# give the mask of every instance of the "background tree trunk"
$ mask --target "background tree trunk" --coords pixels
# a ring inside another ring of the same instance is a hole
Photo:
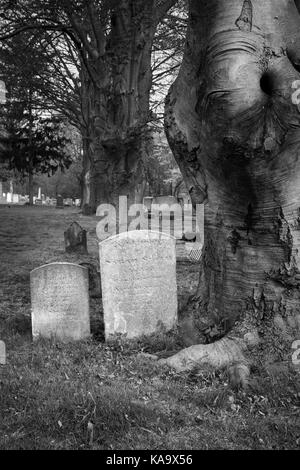
[[[83,143],[82,150],[83,151],[82,158],[83,158],[82,163],[83,168],[81,178],[81,193],[82,191],[81,197],[82,201],[81,202],[81,208],[91,207],[91,200],[90,177],[90,170],[91,158],[89,154],[89,142],[84,129],[82,132],[83,139]]]
[[[89,139],[89,146],[85,150],[88,158],[84,158],[84,174],[89,174],[90,194],[90,202],[83,201],[89,211],[94,211],[102,203],[117,203],[119,196],[127,195],[129,204],[142,202],[145,188],[144,161],[147,156],[147,148],[150,136],[148,124],[151,120],[149,104],[152,81],[151,58],[153,40],[158,22],[175,1],[161,2],[166,4],[164,11],[158,11],[156,0],[144,1],[120,0],[111,14],[111,31],[102,56],[93,65],[99,79],[96,84],[86,72],[83,82],[84,106]]]
[[[277,328],[288,344],[300,327],[299,307],[300,303],[300,231],[300,117],[298,109],[292,102],[293,82],[299,78],[300,17],[293,1],[269,0],[262,2],[258,0],[213,0],[205,1],[191,0],[188,37],[184,60],[178,79],[171,88],[166,104],[165,126],[169,142],[182,172],[194,204],[205,202],[205,237],[197,295],[190,304],[190,313],[195,316],[202,331],[207,331],[207,325],[215,325],[216,334],[202,339],[207,342],[217,339],[232,329],[236,320],[243,320],[239,333],[247,333],[246,318],[250,311],[249,321],[254,328]]]

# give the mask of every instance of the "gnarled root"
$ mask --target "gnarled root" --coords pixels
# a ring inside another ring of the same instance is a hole
[[[182,372],[209,366],[218,369],[223,369],[227,368],[228,377],[230,386],[234,389],[246,389],[249,383],[250,369],[248,361],[244,354],[248,348],[247,340],[227,336],[211,344],[200,344],[189,347],[168,358],[158,361],[162,364],[165,364],[173,368],[178,372]]]
[[[244,353],[247,349],[247,345],[244,340],[237,338],[232,338],[228,336],[211,344],[200,344],[189,347],[182,350],[176,354],[166,359],[159,360],[160,364],[165,364],[173,368],[179,372],[188,371],[205,366],[210,366],[217,369],[221,369],[238,363],[247,363]]]

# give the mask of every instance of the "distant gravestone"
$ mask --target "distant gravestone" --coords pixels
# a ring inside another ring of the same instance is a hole
[[[86,338],[90,335],[89,296],[88,270],[81,266],[70,263],[52,263],[33,270],[30,275],[31,289],[32,325],[32,332],[34,340],[38,337],[48,338],[52,338],[64,341],[80,340]]]
[[[63,197],[59,195],[58,194],[56,201],[56,207],[60,209],[63,209],[64,207]]]
[[[163,325],[166,330],[170,330],[177,324],[177,298],[175,238],[163,233],[143,230],[124,233],[110,238],[100,243],[100,261],[105,331],[106,340],[116,334],[123,334],[129,338],[133,338],[154,333]]]
[[[83,229],[77,222],[73,222],[65,232],[64,231],[64,236],[66,252],[70,253],[73,252],[85,254],[87,253],[87,235],[86,230]]]

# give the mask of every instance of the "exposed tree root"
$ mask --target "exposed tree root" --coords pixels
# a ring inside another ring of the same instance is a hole
[[[207,344],[197,344],[184,349],[174,355],[159,361],[160,364],[164,364],[174,369],[178,372],[186,372],[198,369],[202,369],[209,367],[217,370],[226,369],[228,375],[229,383],[232,388],[245,388],[249,385],[250,367],[259,364],[263,364],[267,366],[285,361],[292,366],[292,344],[295,339],[299,337],[300,326],[299,317],[297,313],[294,317],[290,316],[284,318],[277,316],[270,322],[263,319],[253,324],[253,316],[249,315],[241,322],[237,323],[234,328],[228,335],[213,343]]]
[[[228,376],[230,386],[234,389],[246,389],[249,383],[250,371],[250,364],[245,354],[249,346],[250,346],[246,338],[244,340],[236,337],[231,337],[227,336],[211,344],[198,344],[184,349],[169,358],[158,361],[173,368],[178,372],[185,372],[200,368],[209,367],[216,369],[226,369]]]
[[[189,347],[182,350],[176,354],[166,359],[159,360],[160,364],[165,364],[173,368],[179,372],[187,371],[206,366],[210,366],[217,369],[221,369],[238,363],[246,363],[248,362],[244,354],[247,349],[247,344],[244,340],[227,336],[211,344],[200,344]]]

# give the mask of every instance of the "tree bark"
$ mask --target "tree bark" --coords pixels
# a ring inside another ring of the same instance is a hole
[[[300,117],[298,109],[292,102],[293,82],[299,78],[300,17],[294,1],[272,0],[227,0],[191,0],[187,43],[183,64],[177,80],[171,88],[166,103],[165,126],[169,142],[183,175],[194,204],[205,203],[205,235],[198,290],[189,308],[205,332],[210,324],[216,325],[216,337],[204,338],[207,343],[230,331],[238,319],[243,325],[237,332],[244,335],[247,331],[246,322],[252,323],[247,327],[278,329],[289,343],[300,326],[299,308],[300,304],[300,158]]]

